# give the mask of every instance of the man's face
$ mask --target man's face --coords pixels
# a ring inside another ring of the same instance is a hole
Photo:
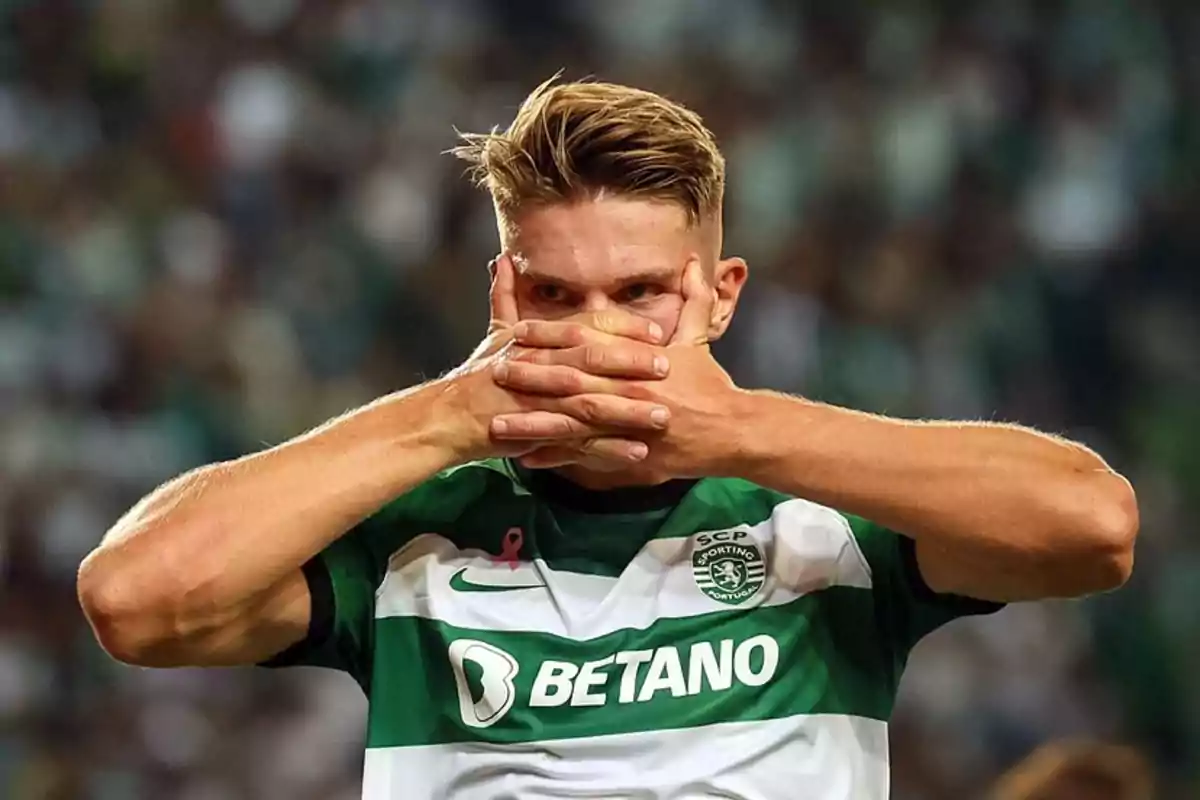
[[[717,260],[719,236],[702,226],[689,226],[686,212],[675,204],[639,199],[607,197],[574,203],[530,208],[513,215],[502,228],[503,248],[511,255],[517,272],[516,287],[519,316],[523,319],[561,319],[583,313],[615,308],[655,321],[669,338],[675,331],[683,304],[681,284],[684,267],[691,259],[699,259],[719,297],[709,338],[718,338],[725,330],[747,271],[740,259]]]

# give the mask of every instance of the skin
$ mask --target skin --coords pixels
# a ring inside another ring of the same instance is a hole
[[[383,397],[277,446],[230,461],[209,464],[174,478],[142,498],[107,531],[99,545],[82,563],[76,580],[80,604],[100,645],[118,661],[152,667],[257,664],[306,636],[312,602],[301,566],[386,503],[450,467],[489,456],[528,454],[555,445],[569,450],[576,461],[611,471],[647,458],[646,437],[665,428],[660,404],[626,394],[577,392],[556,398],[509,391],[495,383],[493,367],[534,357],[534,350],[516,345],[512,322],[516,319],[515,274],[507,257],[494,268],[491,323],[485,340],[459,369],[436,381]],[[637,350],[635,344],[661,341],[662,331],[652,331],[648,320],[609,311],[591,315],[589,322],[621,333],[624,349],[577,362],[600,375],[647,381],[662,379],[655,350]],[[514,413],[551,430],[536,443],[497,440],[488,433],[495,417]]]
[[[527,209],[501,222],[504,255],[493,264],[489,333],[466,363],[442,379],[379,399],[274,448],[188,472],[152,491],[120,519],[81,565],[77,585],[81,605],[101,645],[118,660],[146,666],[254,664],[301,640],[309,627],[310,599],[301,566],[371,513],[446,468],[488,456],[516,456],[532,466],[557,468],[591,488],[659,482],[675,477],[736,476],[865,517],[914,539],[923,576],[933,589],[1000,601],[1076,595],[1119,586],[1130,574],[1138,511],[1131,487],[1096,455],[1082,446],[1016,426],[900,421],[735,386],[707,348],[729,325],[748,271],[740,258],[719,259],[720,229],[715,220],[689,227],[682,209],[640,199],[602,198]]]
[[[546,442],[523,457],[530,466],[558,466],[581,484],[602,488],[625,483],[651,483],[679,476],[731,475],[865,517],[915,540],[920,572],[933,590],[1002,602],[1072,596],[1119,587],[1130,575],[1138,523],[1137,502],[1130,484],[1084,446],[1014,425],[896,420],[791,397],[737,388],[713,358],[706,344],[727,328],[747,273],[738,259],[717,260],[715,250],[703,251],[703,242],[720,240],[670,223],[670,214],[656,203],[616,198],[604,198],[566,206],[532,209],[512,220],[506,244],[526,268],[516,287],[521,322],[515,329],[516,343],[541,350],[535,358],[494,367],[493,378],[506,389],[543,396],[566,396],[578,390],[636,397],[664,407],[671,414],[667,429],[645,438],[649,454],[635,466],[606,474],[592,470],[561,443]],[[646,315],[669,332],[669,343],[658,350],[671,364],[667,376],[656,381],[631,381],[586,374],[576,355],[581,347],[602,349],[613,359],[635,346],[570,315],[614,308],[622,313]],[[548,421],[520,412],[494,418],[490,431],[497,440],[535,442],[559,433]],[[624,294],[627,276],[675,259],[680,280],[664,279],[641,308]],[[568,291],[540,289],[548,280]]]
[[[544,350],[499,366],[501,386],[510,371],[516,380],[530,369],[522,362],[553,357],[576,369],[573,377],[586,381],[585,346],[611,357],[635,350],[655,356],[652,348],[631,345],[626,339],[653,329],[648,341],[668,343],[675,351],[657,354],[662,365],[683,357],[681,346],[706,347],[727,330],[749,271],[742,258],[719,258],[720,230],[716,223],[692,225],[682,208],[670,203],[606,196],[596,200],[532,209],[502,221],[501,234],[506,253],[496,264],[501,291],[493,292],[494,326],[519,326],[518,341]],[[530,467],[556,467],[574,482],[595,489],[660,482],[673,477],[609,459],[580,458],[577,448],[552,442],[522,460]],[[530,324],[542,321],[569,321],[579,328],[564,328],[566,338],[531,339]],[[569,434],[573,420],[567,416],[525,432],[532,436],[543,430],[549,440]],[[637,386],[610,381],[593,384],[595,394],[623,394],[641,399]],[[685,276],[688,265],[704,276],[691,290],[699,295],[685,319]],[[527,415],[514,420],[517,427],[537,422]],[[647,321],[654,327],[643,330],[637,321]],[[518,433],[495,437],[509,442]],[[662,404],[657,410],[669,416],[670,408]],[[567,351],[556,355],[543,351],[547,348]],[[597,442],[585,440],[585,446],[595,449]],[[512,284],[504,277],[511,268]],[[511,418],[500,417],[501,426]]]

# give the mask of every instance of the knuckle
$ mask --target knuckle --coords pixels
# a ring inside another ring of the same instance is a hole
[[[655,354],[643,346],[636,346],[623,350],[624,362],[621,366],[633,376],[653,376]]]
[[[515,349],[509,359],[514,362],[534,363],[538,363],[542,352],[543,351],[521,347]]]
[[[591,396],[582,396],[577,399],[576,404],[579,418],[589,422],[593,422],[599,419],[603,415],[603,410],[598,398]]]
[[[581,324],[575,323],[570,323],[562,330],[563,342],[569,346],[579,346],[585,344],[587,340],[587,328]]]
[[[595,345],[584,347],[582,353],[583,365],[590,370],[596,370],[603,369],[609,361],[609,355],[604,348]]]
[[[497,374],[502,375],[505,383],[519,382],[524,376],[525,365],[509,358],[497,366]]]
[[[532,426],[531,422],[520,415],[516,415],[507,419],[506,425],[508,435],[513,436],[521,436],[527,434]]]
[[[526,415],[523,415],[515,425],[523,435],[536,435],[541,431],[551,427],[554,420],[544,413],[537,410]]]
[[[655,354],[648,348],[644,347],[640,347],[630,352],[630,366],[640,374],[654,374],[654,368]]]
[[[559,387],[564,391],[570,393],[577,393],[582,391],[583,387],[583,377],[579,372],[570,368],[564,367],[559,372],[557,380]]]

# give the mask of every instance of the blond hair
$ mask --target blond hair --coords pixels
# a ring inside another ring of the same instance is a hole
[[[460,134],[462,144],[449,152],[471,164],[470,174],[476,183],[489,191],[499,213],[506,216],[523,205],[568,202],[608,194],[674,202],[684,209],[692,225],[719,215],[724,188],[725,163],[714,138],[696,113],[658,94],[621,85],[599,82],[557,83],[557,75],[537,87],[523,102],[509,128],[484,134]]]
[[[1154,793],[1154,775],[1150,764],[1142,754],[1130,747],[1087,741],[1066,740],[1049,744],[1040,748],[1001,778],[992,793],[992,800],[1055,800],[1059,797],[1077,797],[1082,788],[1097,800],[1152,800]],[[1075,787],[1075,791],[1068,794],[1068,787]]]

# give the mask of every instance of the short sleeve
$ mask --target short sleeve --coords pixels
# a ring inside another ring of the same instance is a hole
[[[304,639],[260,665],[265,667],[318,666],[348,672],[369,695],[374,660],[375,610],[376,593],[386,573],[391,556],[415,537],[432,530],[451,536],[462,511],[478,501],[490,488],[502,487],[511,496],[513,482],[498,462],[479,462],[448,470],[383,507],[306,563],[303,568],[312,604],[309,628]]]
[[[379,579],[378,569],[360,526],[332,544],[306,564],[303,568],[312,604],[309,628],[304,639],[263,664],[267,667],[316,666],[331,668],[350,673],[365,691],[369,688],[371,663],[373,652],[373,626],[375,590]]]
[[[1002,604],[957,595],[937,593],[928,586],[921,574],[917,562],[914,540],[861,518],[847,515],[853,535],[871,570],[873,591],[877,599],[878,615],[894,642],[905,653],[923,637],[946,623],[963,616],[990,614],[1002,608]]]

